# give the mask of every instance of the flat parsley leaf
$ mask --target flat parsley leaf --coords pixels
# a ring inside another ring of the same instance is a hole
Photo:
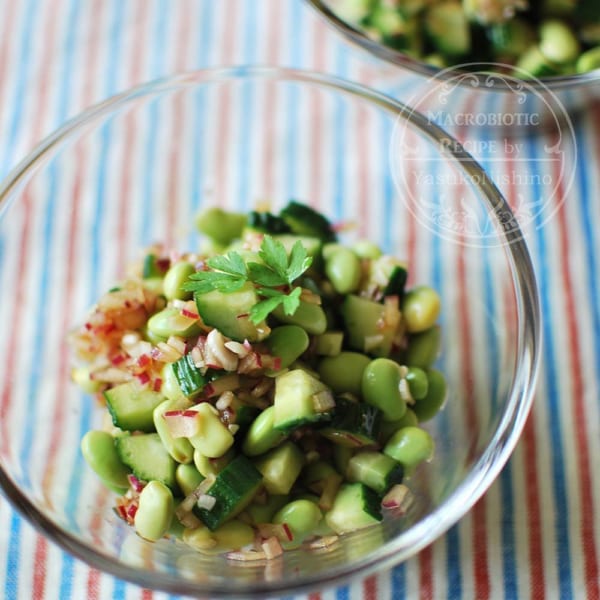
[[[269,235],[265,235],[258,253],[263,263],[253,262],[246,264],[239,253],[232,251],[225,255],[220,255],[209,258],[206,262],[209,269],[193,273],[182,287],[185,290],[202,294],[215,290],[225,293],[235,292],[240,289],[249,281],[255,286],[257,293],[262,299],[251,308],[249,318],[255,325],[264,321],[271,312],[281,305],[286,315],[293,315],[300,304],[301,287],[293,287],[293,283],[311,266],[312,260],[299,240],[294,244],[289,255],[281,242]]]
[[[248,273],[246,265],[241,256],[236,251],[232,251],[225,255],[218,255],[210,258],[205,262],[212,270],[199,271],[190,275],[189,280],[183,284],[182,289],[203,294],[215,290],[225,293],[230,293],[238,290],[245,284],[248,279]]]

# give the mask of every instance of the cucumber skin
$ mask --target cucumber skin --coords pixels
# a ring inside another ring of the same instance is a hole
[[[181,390],[187,398],[193,399],[200,395],[208,379],[195,365],[190,353],[184,355],[171,365],[173,372]]]
[[[337,495],[333,506],[325,515],[326,523],[338,534],[353,531],[376,524],[383,519],[379,495],[361,483],[351,483],[342,485]]]
[[[356,403],[337,396],[336,405],[330,423],[320,431],[322,435],[335,443],[349,447],[357,447],[374,445],[378,443],[382,414],[378,408],[362,402]]]
[[[238,455],[218,474],[215,481],[205,494],[216,497],[215,505],[209,510],[194,505],[193,512],[211,531],[216,530],[222,523],[232,518],[240,512],[249,504],[262,483],[262,475],[245,455]]]

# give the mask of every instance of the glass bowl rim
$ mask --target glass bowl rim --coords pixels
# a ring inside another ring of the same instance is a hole
[[[423,520],[361,559],[336,569],[324,576],[307,576],[292,583],[243,581],[243,585],[201,584],[165,573],[158,573],[127,565],[114,558],[102,554],[56,524],[35,506],[12,479],[0,461],[0,489],[16,510],[49,539],[66,551],[91,566],[114,576],[141,586],[178,594],[207,594],[223,598],[235,596],[262,598],[267,594],[294,594],[343,583],[402,562],[435,540],[467,513],[492,483],[510,456],[520,436],[532,403],[538,368],[541,338],[539,297],[532,261],[517,223],[504,233],[514,286],[520,294],[517,299],[519,330],[515,380],[505,412],[482,456],[461,483],[447,499]],[[94,105],[70,119],[40,142],[26,157],[11,170],[0,185],[0,219],[2,219],[15,194],[44,161],[49,153],[90,122],[106,117],[138,98],[198,85],[248,79],[309,84],[365,101],[409,122],[432,140],[438,142],[447,141],[450,136],[419,113],[390,97],[357,83],[314,71],[278,67],[234,66],[209,68],[172,75],[140,84]],[[474,159],[457,143],[440,145],[449,158],[458,162],[463,170],[477,175],[474,184],[488,208],[496,217],[512,213],[508,204],[496,186]]]
[[[471,72],[450,68],[442,68],[426,63],[371,39],[362,32],[339,17],[327,5],[323,0],[305,0],[319,15],[323,20],[335,29],[356,46],[391,64],[421,75],[444,81],[461,82],[460,85],[473,87],[473,79],[477,80],[477,88],[485,93],[500,92],[512,93],[514,89],[506,80],[507,76],[495,77],[493,72]],[[600,85],[600,67],[586,73],[543,77],[528,79],[513,78],[516,82],[523,81],[528,89],[540,93],[554,92],[582,85]],[[460,77],[469,74],[470,82],[462,83]]]

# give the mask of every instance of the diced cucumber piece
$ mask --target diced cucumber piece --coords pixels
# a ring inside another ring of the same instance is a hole
[[[168,268],[168,262],[159,261],[158,257],[155,254],[151,253],[144,257],[142,268],[142,278],[145,279],[162,278],[165,274]]]
[[[247,224],[247,228],[257,231],[270,234],[278,234],[287,233],[291,231],[289,226],[282,218],[267,211],[263,212],[259,211],[251,211],[248,215]]]
[[[147,482],[155,480],[159,481],[171,489],[175,495],[179,492],[176,477],[177,464],[164,447],[158,433],[149,433],[137,435],[121,435],[116,438],[116,448],[122,462],[129,467],[134,475],[139,479]]]
[[[353,402],[337,396],[335,406],[330,424],[320,430],[321,435],[337,444],[351,448],[355,448],[377,444],[378,440],[382,417],[381,411],[376,407],[363,402]]]
[[[219,330],[222,334],[234,340],[242,342],[246,339],[251,342],[257,342],[267,337],[270,331],[265,322],[255,326],[249,319],[249,314],[252,307],[260,301],[253,285],[248,281],[244,286],[237,291],[229,293],[223,293],[217,290],[201,294],[196,292],[194,296],[198,311],[204,323]]]
[[[376,493],[361,483],[352,483],[342,485],[335,498],[333,506],[325,515],[326,523],[338,534],[358,530],[376,524],[382,520],[380,501]]]
[[[315,407],[315,396],[320,393],[329,391],[326,385],[302,369],[294,369],[277,377],[275,384],[274,407],[274,428],[283,432],[288,432],[300,426],[329,419],[330,417],[329,411],[320,413]]]
[[[210,510],[196,505],[193,509],[194,514],[212,531],[216,529],[223,523],[241,512],[252,500],[262,483],[262,476],[249,459],[242,455],[238,455],[219,473],[211,487],[207,490],[206,494],[215,498],[216,502]]]
[[[150,432],[154,431],[153,410],[166,399],[161,393],[152,390],[141,388],[137,382],[127,382],[109,389],[104,392],[108,410],[112,418],[113,424],[121,429],[128,431],[137,431]]]
[[[315,352],[319,355],[333,357],[338,355],[341,353],[344,336],[344,333],[340,331],[329,331],[315,337]]]
[[[171,364],[171,368],[179,386],[183,394],[188,398],[193,399],[199,396],[208,380],[207,375],[202,373],[196,366],[190,352],[184,355],[175,362]]]
[[[347,476],[350,482],[359,482],[364,484],[379,494],[383,494],[394,485],[402,482],[404,474],[404,470],[402,466],[390,457],[375,451],[361,451],[353,456],[349,461],[347,469]]]
[[[280,211],[280,215],[289,226],[292,232],[296,235],[314,237],[318,238],[325,243],[335,241],[337,236],[330,223],[324,216],[307,205],[301,204],[295,201],[290,201],[286,207]]]
[[[398,296],[401,300],[404,294],[405,287],[408,276],[408,272],[404,266],[395,266],[383,292],[384,297],[387,296]]]
[[[348,295],[345,299],[341,308],[341,312],[344,322],[349,346],[353,349],[377,356],[385,357],[389,355],[398,324],[385,322],[386,307],[380,303],[354,295]],[[398,322],[400,319],[400,315],[398,310]]]
[[[263,456],[255,460],[255,466],[262,473],[264,486],[270,494],[288,494],[301,471],[304,463],[304,455],[294,443],[288,441],[273,449]]]

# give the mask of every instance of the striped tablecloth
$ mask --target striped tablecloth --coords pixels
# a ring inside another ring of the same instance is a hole
[[[526,233],[539,278],[545,342],[535,404],[519,446],[501,476],[475,508],[443,537],[403,565],[344,587],[310,594],[309,598],[576,598],[599,599],[600,493],[600,234],[596,223],[600,222],[600,107],[591,107],[573,123],[578,157],[570,166],[574,181],[555,193],[556,212],[542,227],[533,227]],[[403,100],[411,99],[411,87],[394,71],[344,43],[300,0],[0,0],[0,176],[4,176],[41,138],[89,105],[140,82],[176,72],[220,65],[243,64],[285,65],[322,71],[368,84]],[[34,529],[0,497],[0,597],[5,599],[162,598],[167,595],[150,592],[90,569],[38,535]],[[532,141],[522,150],[530,155],[543,151]],[[506,182],[503,190],[510,198],[512,182]]]

